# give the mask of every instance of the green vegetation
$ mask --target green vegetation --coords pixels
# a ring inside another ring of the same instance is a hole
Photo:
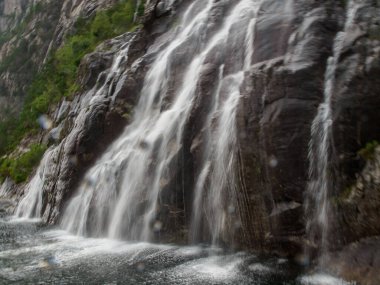
[[[139,3],[141,4],[137,7],[137,16],[140,17],[144,15],[145,9],[145,0],[143,0]]]
[[[0,177],[1,181],[8,176],[12,178],[16,183],[20,183],[25,181],[33,170],[36,164],[38,164],[42,157],[47,147],[42,145],[36,144],[32,144],[29,151],[23,154],[16,159],[12,159],[6,158],[0,160]]]
[[[95,16],[90,19],[80,18],[75,25],[73,33],[69,35],[62,47],[52,53],[49,60],[42,70],[34,79],[27,91],[22,112],[18,118],[10,117],[0,123],[0,157],[13,151],[24,137],[37,132],[39,128],[37,120],[40,115],[46,113],[63,98],[72,96],[79,88],[76,83],[78,68],[83,57],[94,50],[97,45],[103,41],[134,29],[136,25],[133,21],[135,9],[135,0],[123,0],[107,10],[97,12]],[[1,162],[0,181],[9,176],[17,182],[25,181],[34,165],[38,163],[45,149],[41,146],[33,146],[29,152],[16,160],[6,159]],[[18,48],[0,64],[0,72],[17,67],[23,64],[21,55],[30,49],[22,40]],[[35,7],[33,14],[41,11],[42,7]],[[139,13],[143,13],[143,6],[138,8]]]
[[[358,154],[363,158],[366,160],[372,160],[374,157],[376,148],[380,145],[378,141],[374,140],[375,141],[368,142],[365,147],[358,151]]]

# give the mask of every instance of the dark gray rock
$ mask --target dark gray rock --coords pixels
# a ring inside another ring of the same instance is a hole
[[[309,6],[310,10],[304,10],[307,4],[297,2],[298,8],[290,18],[289,14],[281,18],[272,18],[258,23],[254,61],[257,62],[246,75],[243,88],[243,95],[238,112],[238,128],[240,151],[240,174],[243,187],[240,194],[240,204],[245,205],[242,209],[244,241],[248,246],[274,250],[280,254],[294,256],[303,250],[303,239],[305,230],[303,204],[305,191],[308,179],[308,160],[307,155],[311,124],[323,95],[323,80],[327,57],[331,51],[331,44],[334,37],[337,25],[334,14],[326,13],[327,6],[323,4]],[[284,8],[282,4],[269,3],[261,9],[279,14]],[[268,40],[272,34],[274,40]],[[277,26],[276,32],[271,31]]]
[[[312,122],[323,99],[326,64],[332,53],[334,38],[342,28],[345,16],[344,1],[289,1],[267,0],[261,6],[255,32],[252,66],[245,72],[237,114],[238,164],[236,168],[238,184],[236,212],[241,216],[241,223],[236,228],[226,227],[234,233],[222,237],[221,244],[251,250],[263,251],[298,258],[310,244],[306,241],[304,203],[308,179],[308,149]],[[142,87],[146,73],[158,52],[176,37],[175,29],[165,33],[176,22],[176,14],[192,1],[150,1],[142,20],[143,28],[107,42],[94,53],[86,57],[81,66],[78,81],[83,88],[68,105],[63,103],[53,117],[56,130],[60,135],[51,154],[51,174],[44,186],[44,204],[43,213],[45,221],[57,223],[66,202],[73,194],[84,173],[128,124]],[[371,248],[378,248],[378,242],[365,242],[359,246],[346,247],[367,237],[380,235],[378,159],[366,162],[357,153],[371,140],[380,140],[380,95],[380,50],[377,35],[380,12],[378,1],[364,1],[357,14],[355,28],[346,38],[338,66],[333,98],[333,120],[331,145],[335,187],[331,192],[335,215],[331,222],[331,248],[348,250],[338,254],[343,270],[337,272],[356,280],[377,280],[373,274],[378,266],[378,260],[371,252]],[[154,241],[184,243],[191,220],[194,184],[201,169],[208,131],[213,132],[213,122],[207,130],[204,125],[212,104],[211,99],[216,87],[214,83],[221,72],[220,65],[224,63],[223,76],[234,73],[242,67],[244,53],[239,45],[244,39],[242,28],[249,24],[243,21],[231,28],[233,32],[223,49],[210,50],[202,67],[190,116],[186,123],[182,145],[174,150],[170,168],[175,170],[161,181],[162,190],[156,218],[162,223]],[[190,37],[185,44],[177,48],[170,59],[168,90],[162,112],[170,105],[174,94],[183,83],[181,78],[192,56],[200,52],[202,46]],[[210,38],[236,2],[230,1],[215,1],[208,25],[202,32],[203,37]],[[127,57],[122,62],[123,71],[118,78],[108,78],[112,55],[126,43],[130,43]],[[350,258],[354,260],[356,255],[363,264],[372,264],[367,276],[362,269],[354,270],[352,276],[347,273],[356,263],[346,262]],[[209,234],[205,228],[200,241],[208,241]],[[289,7],[289,3],[294,3],[294,10]],[[351,192],[345,196],[347,188]]]
[[[346,246],[342,251],[331,253],[327,259],[328,267],[331,273],[336,274],[343,277],[345,280],[355,282],[359,281],[361,285],[376,285],[380,283],[380,277],[379,273],[380,263],[380,237],[374,237],[370,238],[364,239]]]

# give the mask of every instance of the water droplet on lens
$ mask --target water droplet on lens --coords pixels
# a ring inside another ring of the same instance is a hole
[[[277,167],[278,163],[278,161],[276,157],[272,155],[271,157],[270,155],[269,162],[269,166],[273,168]]]
[[[46,115],[42,115],[37,119],[39,120],[37,120],[39,124],[42,129],[47,130],[51,129],[53,125],[53,121]]]
[[[236,221],[234,224],[235,229],[238,229],[242,227],[240,226],[242,226],[240,221]]]
[[[140,272],[144,270],[145,268],[145,264],[141,262],[137,264],[136,267],[137,271],[141,271]]]
[[[83,183],[84,187],[86,187],[90,188],[95,187],[96,181],[96,179],[92,177],[87,177],[85,178]]]
[[[51,139],[56,140],[54,141],[58,141],[60,137],[60,133],[58,129],[56,128],[52,130],[50,134]]]
[[[74,167],[75,166],[78,164],[78,159],[76,155],[71,155],[69,158],[70,165],[71,163]]]
[[[154,224],[153,229],[155,232],[159,232],[162,228],[162,222],[160,221],[156,221]]]

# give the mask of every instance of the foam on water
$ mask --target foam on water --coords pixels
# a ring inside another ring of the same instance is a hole
[[[271,268],[260,263],[255,263],[248,266],[249,270],[262,274],[266,274],[271,272],[272,270]]]
[[[244,259],[240,257],[232,256],[211,256],[190,261],[175,267],[168,272],[170,281],[177,278],[181,280],[182,279],[195,280],[199,282],[204,281],[222,281],[226,282],[234,280],[240,273],[239,266],[243,263]],[[159,272],[160,275],[163,272]]]
[[[345,281],[341,279],[323,273],[319,273],[317,274],[306,276],[304,276],[300,278],[301,284],[306,285],[355,285],[354,283]]]

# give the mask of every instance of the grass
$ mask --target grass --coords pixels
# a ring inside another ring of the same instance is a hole
[[[42,70],[34,79],[28,89],[25,98],[23,109],[17,118],[10,116],[0,123],[0,157],[7,155],[13,151],[25,136],[33,134],[39,131],[38,117],[49,112],[49,110],[65,97],[70,99],[79,88],[76,83],[78,68],[83,57],[94,50],[102,41],[135,29],[136,25],[133,20],[136,8],[134,0],[123,0],[106,10],[99,11],[90,19],[79,18],[74,27],[72,34],[68,36],[63,46],[51,54],[50,58]],[[24,157],[24,155],[17,159],[4,159],[1,163],[0,180],[4,180],[5,176],[9,176],[17,183],[25,181],[33,167],[29,167],[33,164],[37,164],[42,156],[45,146],[32,146],[30,156]],[[17,69],[19,65],[23,64],[21,55],[25,53],[27,48],[27,44],[22,42],[11,55],[4,60],[0,66],[0,73],[8,68]],[[40,12],[43,7],[36,7],[32,13]],[[138,7],[138,13],[143,13],[143,8]]]

